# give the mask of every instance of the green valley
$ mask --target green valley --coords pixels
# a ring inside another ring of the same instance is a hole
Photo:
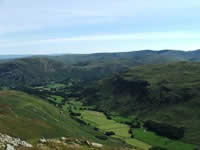
[[[132,148],[138,150],[196,150],[199,146],[200,132],[200,108],[199,94],[200,86],[200,65],[198,57],[199,50],[192,53],[164,51],[142,51],[138,52],[107,54],[78,55],[46,56],[41,56],[18,59],[7,60],[0,63],[0,133],[20,138],[36,145],[41,138],[56,140],[65,137],[73,139],[77,145],[77,139],[83,141],[78,143],[80,147],[90,148],[92,142],[100,143],[109,148]],[[57,146],[63,147],[63,144]]]

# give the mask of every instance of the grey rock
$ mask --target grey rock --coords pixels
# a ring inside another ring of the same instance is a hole
[[[7,143],[6,150],[15,150],[15,149],[12,145],[8,144]]]
[[[103,146],[103,145],[98,143],[91,143],[92,146],[98,148],[104,147]]]

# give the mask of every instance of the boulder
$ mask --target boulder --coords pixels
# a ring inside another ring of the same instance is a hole
[[[46,142],[48,141],[44,138],[42,138],[38,141],[42,144],[48,143]]]
[[[6,147],[4,143],[0,143],[0,149],[5,149],[5,147]]]
[[[15,147],[21,146],[26,147],[32,147],[32,145],[24,141],[19,138],[12,137],[8,135],[4,134],[0,134],[0,143],[5,144],[3,145],[9,144]]]
[[[91,144],[87,139],[84,143],[89,146],[91,145]]]
[[[102,144],[96,143],[91,143],[92,146],[98,148],[102,148],[104,146]]]
[[[63,141],[66,141],[68,139],[65,137],[61,137],[62,142]]]
[[[24,147],[30,147],[28,148],[34,147],[32,145],[24,141],[21,141],[20,145]]]
[[[15,149],[12,145],[8,144],[7,143],[6,150],[15,150]]]

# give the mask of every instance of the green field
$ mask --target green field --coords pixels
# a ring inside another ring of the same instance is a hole
[[[131,136],[129,132],[130,127],[127,125],[120,122],[129,122],[135,118],[134,116],[128,118],[120,116],[116,114],[111,115],[112,120],[107,119],[107,118],[103,113],[94,111],[85,110],[81,110],[79,109],[83,107],[81,103],[77,101],[71,101],[69,106],[72,106],[72,110],[76,112],[80,112],[81,113],[81,117],[80,118],[88,123],[93,126],[98,128],[99,130],[103,132],[108,131],[112,131],[116,133],[113,137],[119,138],[123,140],[128,144],[132,145],[138,148],[144,149],[148,149],[152,146],[155,147],[159,147],[166,148],[169,150],[192,150],[197,147],[197,146],[190,144],[184,143],[181,141],[171,140],[167,138],[159,136],[152,132],[146,131],[145,129],[141,128],[140,129],[136,128],[132,130],[134,137],[135,138],[131,138]]]
[[[55,83],[52,83],[48,84],[44,86],[33,87],[35,88],[33,89],[38,89],[50,91],[52,89],[61,89],[66,87],[66,85],[65,84]]]
[[[113,137],[119,138],[123,140],[127,143],[141,149],[147,150],[151,147],[150,145],[136,139],[132,139],[130,134],[128,133],[129,129],[130,129],[128,125],[122,124],[119,123],[113,120],[108,120],[104,114],[99,112],[91,111],[81,111],[81,113],[82,119],[94,126],[98,128],[103,131],[111,131],[115,132],[115,135]]]
[[[179,141],[173,140],[167,139],[169,138],[161,137],[152,132],[146,131],[143,129],[133,129],[133,133],[135,137],[136,138],[144,142],[152,145],[153,146],[157,146],[161,147],[166,148],[169,150],[194,150],[195,146],[193,145],[184,143]]]
[[[51,83],[53,84],[48,84],[47,87],[50,88],[63,88],[67,85],[63,84],[57,83]]]

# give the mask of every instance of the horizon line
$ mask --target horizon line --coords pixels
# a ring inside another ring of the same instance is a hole
[[[119,53],[127,53],[132,52],[147,51],[179,51],[186,52],[199,51],[200,49],[190,50],[185,50],[169,49],[162,49],[158,50],[146,49],[142,49],[144,50],[140,50],[124,51],[118,51],[108,52],[104,51],[106,52],[102,52],[86,53],[49,53],[49,54],[47,53],[43,53],[39,54],[41,53],[35,54],[34,53],[30,54],[32,53],[28,54],[23,53],[21,54],[0,54],[0,56],[41,56],[39,55],[43,56],[47,56],[58,55],[83,55],[98,54],[104,54]]]

